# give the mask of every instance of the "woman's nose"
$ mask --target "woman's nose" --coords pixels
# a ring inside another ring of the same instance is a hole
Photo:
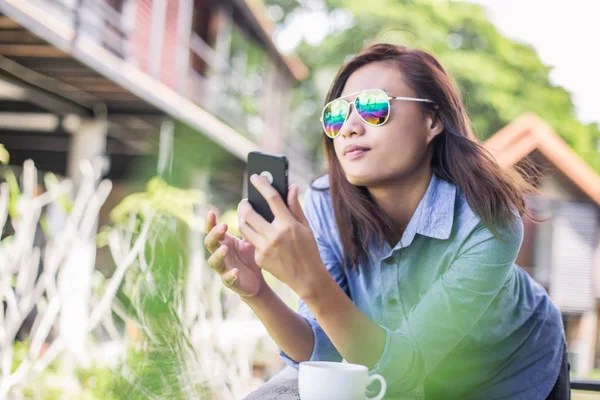
[[[362,135],[365,133],[365,128],[364,124],[362,120],[358,115],[353,105],[351,104],[349,112],[349,116],[342,126],[340,131],[340,135],[347,138],[355,134]]]

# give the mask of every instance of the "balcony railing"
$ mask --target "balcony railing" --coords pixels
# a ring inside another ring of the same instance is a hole
[[[119,58],[135,66],[140,70],[165,84],[208,111],[256,143],[265,123],[265,111],[260,109],[263,84],[261,76],[248,76],[230,57],[229,48],[216,50],[198,34],[192,31],[192,16],[176,16],[177,26],[167,26],[167,16],[173,13],[168,0],[156,0],[150,3],[136,2],[132,0],[25,0],[43,8],[65,26],[73,30],[72,43],[84,38],[101,46]],[[187,14],[193,14],[194,1],[180,1],[180,7],[189,7]],[[230,16],[224,31],[236,29]],[[227,11],[223,11],[221,18],[227,18]],[[190,63],[190,58],[197,59],[198,63]],[[177,12],[182,13],[178,6]]]
[[[290,142],[289,111],[290,90],[296,79],[286,64],[252,34],[253,26],[238,9],[235,2],[204,1],[202,8],[193,0],[151,0],[21,0],[26,6],[13,12],[23,27],[33,32],[48,32],[47,36],[38,34],[57,57],[41,64],[32,49],[27,49],[32,62],[26,67],[36,71],[70,94],[72,89],[83,100],[107,102],[109,108],[150,114],[162,110],[200,130],[229,132],[225,134],[215,134],[216,141],[240,158],[257,145],[268,151],[292,153],[294,169],[300,170],[303,176],[311,176],[310,158],[302,141]],[[204,113],[196,111],[191,103],[197,104],[230,127],[214,124],[214,119]],[[63,70],[65,64],[87,76],[72,76]],[[209,24],[211,29],[209,34],[199,23]],[[70,53],[80,64],[68,59]]]
[[[265,113],[270,110],[262,110],[260,105],[264,91],[263,76],[256,74],[247,74],[233,65],[231,61],[221,56],[198,35],[192,32],[190,43],[190,49],[192,53],[205,63],[206,67],[202,74],[191,67],[188,73],[189,83],[187,97],[250,139],[256,142],[265,127]]]
[[[587,391],[600,392],[600,381],[584,380],[571,380],[571,389],[576,390]]]
[[[104,1],[92,0],[27,0],[33,3],[44,3],[50,13],[55,14],[66,25],[72,27],[75,33],[74,42],[80,37],[92,38],[108,50],[123,59],[127,59],[130,54],[130,38],[133,28],[128,22],[127,16],[120,11],[126,4],[128,0],[108,0]]]

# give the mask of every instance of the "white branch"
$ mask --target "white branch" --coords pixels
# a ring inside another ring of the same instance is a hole
[[[90,162],[81,164],[83,178],[75,195],[71,210],[65,215],[64,228],[41,249],[35,247],[34,239],[44,207],[58,201],[73,190],[73,183],[66,179],[40,195],[36,194],[37,172],[32,162],[26,162],[23,173],[23,193],[19,199],[18,208],[19,218],[13,222],[15,233],[13,238],[0,243],[0,298],[7,302],[6,311],[0,308],[0,361],[3,365],[0,380],[0,399],[11,396],[20,397],[22,390],[37,379],[39,374],[70,347],[72,343],[68,334],[60,330],[45,352],[40,353],[66,309],[60,299],[75,283],[64,274],[66,265],[81,267],[79,278],[90,284],[95,268],[88,262],[84,265],[70,264],[78,254],[80,243],[93,238],[99,212],[113,185],[107,180],[98,183],[100,174]],[[204,257],[199,251],[195,258],[199,271],[195,274],[189,274],[187,284],[191,289],[184,299],[178,295],[173,302],[173,309],[184,323],[181,329],[191,329],[192,350],[179,355],[185,373],[175,378],[180,380],[182,392],[178,395],[193,399],[196,384],[203,383],[219,400],[227,400],[241,397],[242,381],[250,377],[249,358],[256,344],[251,340],[237,340],[238,336],[248,335],[234,325],[233,333],[227,324],[230,318],[244,319],[243,310],[227,309],[228,321],[223,320],[222,285],[218,276],[202,271]],[[132,265],[139,269],[131,291],[133,304],[140,321],[133,321],[143,332],[143,340],[136,344],[143,348],[161,343],[148,314],[135,296],[138,290],[153,290],[156,277],[152,275],[156,250],[151,233],[162,227],[162,216],[153,211],[135,210],[129,214],[126,225],[114,229],[108,236],[109,250],[117,266],[111,277],[103,282],[100,290],[83,290],[76,296],[85,302],[87,314],[75,328],[89,334],[100,323],[114,342],[125,345],[124,339],[112,322],[111,308],[125,321],[129,319],[115,296]],[[30,344],[27,356],[12,374],[14,339],[25,318],[37,304],[37,312],[30,334]],[[7,221],[10,191],[7,182],[0,185],[0,233],[4,228]],[[40,253],[44,253],[43,268],[39,277]],[[136,229],[139,214],[145,215],[140,228]],[[62,283],[57,287],[57,279]]]
[[[58,336],[52,343],[48,348],[42,357],[37,360],[33,366],[33,370],[35,373],[39,373],[43,371],[60,353],[66,346],[66,342],[62,336]]]
[[[88,323],[87,331],[91,331],[101,319],[102,315],[110,309],[110,305],[118,289],[128,267],[135,259],[138,252],[143,250],[150,227],[154,217],[155,212],[151,211],[145,220],[140,234],[136,240],[135,244],[125,259],[120,263],[115,271],[103,296],[99,303],[91,313]]]
[[[59,313],[60,309],[60,301],[58,297],[55,297],[50,303],[38,327],[32,334],[33,338],[31,342],[29,355],[33,358],[37,357],[43,344],[46,340]]]

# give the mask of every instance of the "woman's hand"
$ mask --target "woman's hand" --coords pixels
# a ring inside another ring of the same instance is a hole
[[[224,223],[217,224],[215,212],[209,211],[207,216],[205,232],[206,234],[204,242],[205,246],[212,255],[208,260],[208,264],[220,275],[224,285],[238,294],[243,298],[251,298],[257,296],[262,289],[267,286],[264,280],[261,270],[255,262],[255,247],[247,241],[238,239],[238,238],[227,233],[227,225]]]
[[[251,177],[251,182],[266,200],[275,218],[272,223],[267,222],[262,216],[255,211],[245,198],[238,206],[239,229],[245,239],[255,247],[254,258],[258,266],[268,271],[302,297],[306,293],[313,288],[312,282],[316,282],[320,273],[328,273],[320,257],[317,245],[311,229],[298,201],[298,185],[292,185],[288,192],[288,208],[276,189],[272,187],[265,178],[255,175]]]

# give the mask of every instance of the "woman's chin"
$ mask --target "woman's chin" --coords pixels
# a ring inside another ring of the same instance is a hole
[[[371,186],[369,185],[373,183],[373,178],[372,176],[358,175],[354,175],[346,174],[346,178],[350,184],[354,185],[355,186],[364,186],[366,187]]]

